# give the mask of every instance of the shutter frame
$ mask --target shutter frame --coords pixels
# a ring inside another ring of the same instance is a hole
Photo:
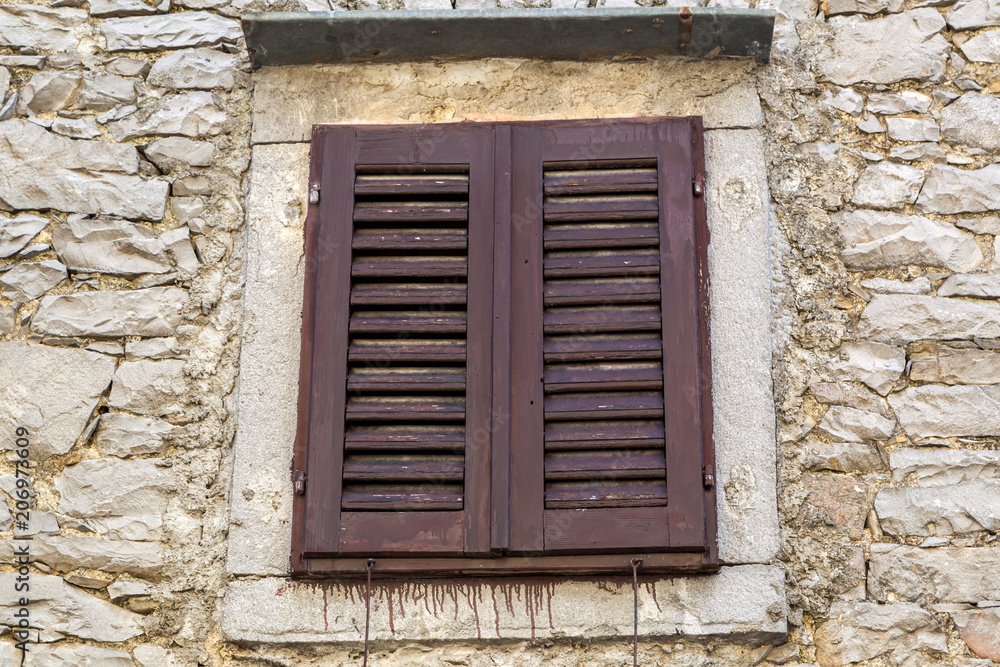
[[[492,129],[454,126],[429,126],[419,129],[392,127],[326,126],[314,133],[313,179],[320,173],[322,198],[307,219],[307,275],[304,312],[297,469],[304,464],[308,479],[304,497],[297,496],[296,547],[292,568],[310,557],[431,553],[442,556],[486,555],[490,552],[491,345],[494,187]],[[357,223],[367,214],[355,205],[355,169],[366,164],[406,167],[416,165],[469,165],[468,235],[465,314],[470,324],[465,333],[464,454],[462,508],[444,512],[420,508],[380,510],[364,505],[348,510],[344,493],[345,435],[350,414],[348,407],[348,343],[361,333],[348,333],[348,320],[361,306],[351,307],[351,294],[367,264],[357,265],[359,251],[351,251]]]
[[[516,127],[514,131],[514,167],[512,264],[514,292],[518,297],[513,306],[512,347],[511,524],[511,552],[527,554],[620,553],[630,551],[699,551],[714,556],[714,490],[702,488],[703,449],[711,450],[711,421],[703,422],[702,412],[711,409],[710,385],[701,378],[709,371],[706,251],[707,239],[703,200],[696,200],[693,193],[694,173],[701,173],[700,125],[686,119],[552,123],[549,127]],[[537,296],[546,280],[542,276],[542,164],[555,162],[560,170],[578,162],[584,169],[649,157],[658,159],[659,240],[663,355],[663,421],[666,431],[665,445],[667,501],[664,507],[593,507],[589,509],[546,508],[545,400],[541,380],[546,367],[538,339],[545,340]]]

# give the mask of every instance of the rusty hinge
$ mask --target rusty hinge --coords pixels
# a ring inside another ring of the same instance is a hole
[[[294,471],[294,488],[295,494],[301,496],[305,494],[306,482],[306,473],[303,471]]]
[[[710,465],[703,466],[703,482],[705,488],[714,488],[715,484],[714,466]]]
[[[693,188],[694,195],[697,197],[703,197],[705,190],[704,174],[697,174],[694,179]]]
[[[309,197],[309,204],[318,204],[320,201],[320,185],[317,183],[315,183],[310,186]]]
[[[685,6],[681,8],[679,15],[678,38],[677,48],[682,54],[687,52],[690,45],[693,25],[693,13],[690,7]]]

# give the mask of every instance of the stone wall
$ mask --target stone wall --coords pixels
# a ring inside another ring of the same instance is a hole
[[[223,595],[253,582],[226,564],[235,497],[250,501],[233,453],[240,393],[265,390],[267,377],[237,388],[243,315],[242,284],[253,260],[246,250],[252,112],[263,115],[294,98],[295,86],[255,95],[237,17],[253,9],[329,9],[321,0],[270,5],[242,0],[57,0],[50,5],[0,4],[0,444],[12,450],[17,426],[28,428],[35,465],[30,471],[31,549],[33,644],[23,657],[7,631],[0,638],[0,664],[147,666],[360,664],[357,613],[323,619],[344,636],[335,644],[233,641],[222,616]],[[761,99],[764,158],[771,200],[772,360],[784,587],[774,599],[789,602],[787,642],[770,633],[671,634],[655,623],[677,612],[662,584],[639,589],[650,630],[639,651],[642,665],[987,665],[1000,658],[1000,304],[1000,5],[990,0],[790,0],[780,0],[772,62],[765,66],[665,62],[723,97],[750,81]],[[431,632],[378,639],[374,664],[527,665],[622,665],[630,655],[626,623],[594,639],[566,639],[558,627],[534,638],[534,615],[561,608],[555,586],[456,587],[444,608],[471,632],[471,612],[519,630],[506,639],[442,641]],[[524,90],[560,85],[563,79],[541,67],[478,110],[448,102],[448,86],[422,91],[424,109],[397,122],[473,119],[476,113],[545,115],[554,109],[522,104]],[[0,626],[14,622],[15,452],[1,462]],[[390,618],[438,605],[424,587],[399,585],[376,588],[375,619]],[[644,97],[588,100],[590,116],[661,108]],[[277,207],[278,223],[294,228],[301,220],[304,190],[293,188]],[[267,138],[281,123],[254,122],[255,143],[299,142],[305,137]],[[600,587],[626,612],[632,591],[615,580]],[[386,8],[448,8],[446,1],[382,2]],[[723,490],[746,484],[739,467],[722,476]],[[404,89],[439,65],[408,69]],[[713,620],[733,629],[744,609]],[[757,511],[734,495],[726,511]],[[720,105],[703,113],[732,128]],[[339,588],[359,610],[356,588]],[[482,0],[456,0],[458,7],[482,7]],[[374,7],[354,0],[334,9]],[[317,588],[325,606],[332,587]]]

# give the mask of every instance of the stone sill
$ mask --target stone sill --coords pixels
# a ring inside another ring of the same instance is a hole
[[[633,596],[630,579],[616,576],[603,582],[518,579],[467,579],[445,582],[417,580],[373,583],[371,636],[374,641],[450,641],[523,640],[541,638],[589,639],[619,639],[633,636]],[[783,570],[777,566],[747,565],[724,568],[714,575],[667,578],[639,577],[639,628],[643,639],[683,639],[701,641],[720,637],[734,643],[759,644],[784,642],[788,627]],[[365,619],[365,581],[294,582],[283,577],[231,580],[222,605],[222,629],[227,640],[242,644],[350,644],[362,641]]]

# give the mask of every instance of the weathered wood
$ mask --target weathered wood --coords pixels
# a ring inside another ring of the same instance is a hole
[[[346,418],[351,421],[403,422],[410,421],[465,421],[465,396],[406,396],[402,397],[390,396],[366,396],[349,398],[346,408]]]
[[[664,446],[664,430],[662,421],[631,421],[622,420],[602,422],[553,422],[545,425],[545,447],[547,452],[552,451],[583,449],[618,449],[625,448],[644,449]]]
[[[294,12],[245,13],[241,18],[253,67],[346,62],[492,58],[539,58],[587,60],[635,56],[748,57],[768,61],[774,22],[774,10],[694,8],[689,36],[680,31],[680,7],[663,7],[551,9],[541,13],[534,9],[413,11]]]
[[[590,223],[546,224],[544,234],[545,249],[573,249],[658,246],[658,230],[655,221],[648,222],[634,222],[614,223],[604,222]]]
[[[432,426],[409,425],[367,426],[354,426],[348,429],[345,435],[345,449],[350,452],[363,451],[400,451],[404,452],[425,450],[446,451],[463,450],[465,445],[465,428],[459,425],[436,424]]]
[[[652,418],[663,418],[663,396],[661,392],[630,392],[628,393],[614,393],[575,394],[563,395],[558,394],[547,396],[544,400],[545,419],[562,421],[573,420],[643,419]]]
[[[390,454],[380,453],[378,454],[351,454],[345,458],[344,469],[344,477],[345,485],[349,482],[367,482],[388,485],[403,482],[461,482],[464,477],[464,456],[458,455],[432,454],[434,455]]]
[[[621,169],[553,170],[547,169],[544,175],[544,192],[545,196],[571,194],[576,195],[618,193],[657,192],[657,172],[654,164],[652,168],[640,169]]]
[[[463,229],[430,229],[365,228],[356,230],[352,242],[352,247],[356,250],[409,251],[417,251],[423,254],[433,254],[437,251],[446,250],[465,250],[467,246],[467,231]]]
[[[635,306],[611,306],[568,308],[548,308],[544,315],[544,330],[546,334],[577,334],[581,333],[656,331],[661,328],[660,311],[658,306],[633,305]]]
[[[598,481],[591,480],[566,482],[554,481],[546,484],[546,509],[572,509],[650,507],[666,505],[667,489],[665,481],[661,478],[656,480]]]
[[[546,222],[569,221],[602,221],[656,219],[658,212],[658,202],[656,196],[626,195],[628,196],[558,196],[546,197],[544,203],[544,218]]]
[[[435,195],[450,194],[466,194],[469,190],[469,180],[467,175],[455,174],[391,174],[379,173],[370,175],[360,174],[356,177],[354,190],[355,195],[364,196],[387,195],[395,196],[417,194],[431,194]]]
[[[467,286],[461,283],[425,283],[355,283],[351,290],[351,305],[384,306],[435,305],[450,306],[467,304]]]
[[[546,511],[545,526],[545,548],[556,553],[594,553],[621,552],[625,544],[630,545],[629,549],[643,552],[643,571],[646,565],[646,550],[661,551],[669,549],[668,508],[662,506],[626,508],[602,509],[598,508],[554,510]],[[571,526],[573,530],[566,530],[564,526]]]
[[[357,277],[412,278],[465,278],[468,269],[466,256],[427,256],[415,255],[393,256],[374,256],[366,255],[356,257],[352,264],[352,276]]]
[[[425,311],[357,311],[350,316],[350,332],[355,333],[394,333],[398,332],[451,334],[452,333],[466,333],[467,317],[465,312],[449,312],[429,313]]]
[[[460,511],[376,512],[366,511],[358,512],[344,511],[342,515],[339,552],[361,554],[365,557],[399,554],[426,554],[456,556],[463,553],[464,514]],[[458,504],[453,498],[451,505]]]
[[[612,335],[547,336],[544,345],[544,356],[546,363],[592,361],[599,360],[660,359],[662,355],[662,341],[658,333]]]
[[[464,368],[454,369],[444,369],[436,367],[414,368],[394,368],[388,369],[354,367],[348,374],[347,383],[348,392],[408,392],[465,391],[466,377]]]
[[[640,250],[623,250],[617,250],[584,252],[580,251],[570,252],[563,251],[546,253],[544,264],[546,278],[568,277],[579,278],[603,276],[653,276],[659,271],[659,257],[656,249]]]
[[[658,449],[617,451],[613,450],[577,452],[548,452],[545,458],[545,480],[658,479],[662,481],[665,473],[665,457],[662,448]]]
[[[345,487],[342,497],[342,510],[364,510],[384,512],[461,510],[463,506],[461,487],[455,484],[451,489],[435,485],[433,490],[427,490],[423,485],[408,491],[405,487],[387,486],[373,486],[352,485]]]
[[[546,365],[544,376],[545,391],[549,393],[623,391],[658,389],[663,387],[663,375],[660,361],[649,362],[584,364],[564,365]]]
[[[433,339],[384,340],[356,338],[352,340],[349,350],[348,358],[350,362],[405,363],[424,363],[429,364],[466,362],[466,344],[464,340],[437,337]]]
[[[468,219],[468,207],[467,203],[431,202],[401,202],[395,203],[373,202],[360,202],[355,205],[353,218],[355,222],[370,222],[403,221],[410,223],[419,222],[464,221]]]

